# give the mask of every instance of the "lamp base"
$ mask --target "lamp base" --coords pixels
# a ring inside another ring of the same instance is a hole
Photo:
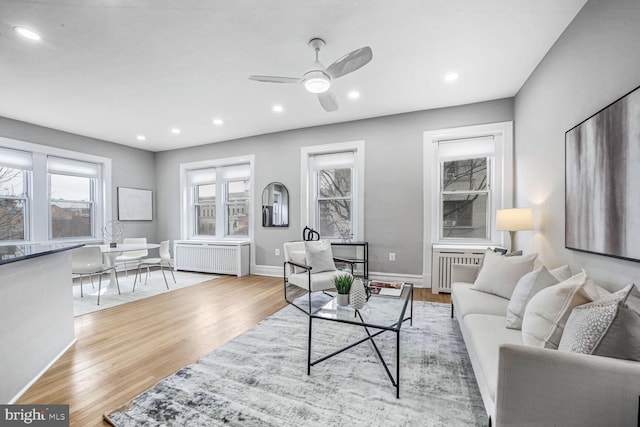
[[[509,231],[510,235],[510,252],[512,253],[516,252],[515,239],[515,237],[516,231]]]

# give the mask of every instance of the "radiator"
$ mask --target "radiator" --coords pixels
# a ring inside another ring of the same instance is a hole
[[[484,251],[475,250],[453,249],[440,249],[434,248],[432,259],[432,275],[431,277],[432,293],[451,292],[451,268],[453,264],[478,264],[482,259],[484,255]]]
[[[250,266],[249,243],[207,242],[176,241],[174,245],[175,263],[175,269],[180,270],[235,275],[239,277],[244,276],[249,274]]]

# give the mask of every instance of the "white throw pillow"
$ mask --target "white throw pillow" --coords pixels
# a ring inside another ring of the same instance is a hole
[[[291,261],[297,263],[297,264],[306,265],[306,260],[305,251],[291,251],[290,255]],[[294,273],[301,273],[306,271],[306,270],[299,267],[294,266]]]
[[[559,283],[559,280],[543,266],[531,272],[524,275],[518,282],[510,299],[507,310],[507,314],[506,327],[512,329],[522,329],[522,321],[526,307],[531,298],[540,291],[545,288]]]
[[[598,300],[575,308],[572,312],[565,327],[558,349],[565,351],[631,360],[640,361],[640,293],[635,285],[631,284],[621,290]]]
[[[573,308],[590,302],[598,298],[598,292],[595,285],[589,279],[584,270],[567,280],[539,291],[529,302],[526,307],[522,325],[522,340],[525,345],[537,347],[557,349],[565,326]]]
[[[560,281],[563,281],[568,279],[574,275],[571,272],[570,267],[567,265],[563,265],[561,266],[553,269],[549,271],[550,273]]]
[[[491,250],[487,250],[485,254],[481,268],[472,288],[476,290],[497,295],[508,299],[510,298],[519,279],[527,273],[532,271],[537,254],[533,254],[522,256],[513,256],[509,257],[497,254]]]
[[[305,254],[307,265],[312,268],[311,272],[312,274],[317,273],[336,270],[336,266],[333,260],[331,245],[329,241],[320,240],[318,241],[305,241]]]

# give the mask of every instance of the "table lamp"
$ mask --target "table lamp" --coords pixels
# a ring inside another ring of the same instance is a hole
[[[511,252],[515,252],[515,235],[517,231],[533,230],[533,223],[532,208],[512,208],[510,209],[505,209],[497,210],[496,219],[496,230],[501,231],[509,231],[511,243],[510,248]]]

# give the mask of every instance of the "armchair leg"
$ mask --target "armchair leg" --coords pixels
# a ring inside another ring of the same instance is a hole
[[[100,272],[99,279],[99,287],[97,300],[97,304],[98,306],[100,302],[101,286],[102,274]]]

